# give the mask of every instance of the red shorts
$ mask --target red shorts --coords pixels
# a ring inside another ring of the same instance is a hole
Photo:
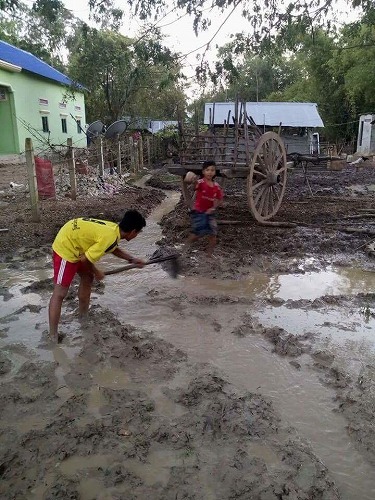
[[[79,270],[81,266],[81,262],[70,262],[65,260],[61,257],[53,250],[53,256],[54,278],[54,283],[62,286],[68,288],[70,285],[75,275]]]

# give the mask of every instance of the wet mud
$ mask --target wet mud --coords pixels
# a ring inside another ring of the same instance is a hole
[[[159,246],[180,253],[181,279],[172,281],[162,269],[115,278],[95,287],[88,323],[80,324],[77,318],[77,282],[73,286],[65,303],[61,322],[65,335],[62,345],[51,345],[47,334],[46,310],[52,287],[48,254],[53,234],[67,212],[60,204],[48,212],[49,224],[42,238],[32,235],[27,243],[12,232],[2,244],[1,271],[5,285],[0,287],[0,478],[0,497],[10,499],[190,499],[370,499],[375,497],[375,432],[373,422],[375,407],[375,296],[372,292],[374,261],[363,247],[373,237],[371,217],[351,219],[373,207],[372,170],[358,171],[353,168],[345,172],[309,173],[310,189],[299,171],[290,178],[285,201],[275,220],[295,224],[291,227],[267,227],[257,224],[249,215],[243,181],[225,185],[225,204],[218,212],[219,240],[213,259],[206,256],[204,239],[190,248],[185,245],[190,220],[182,201],[162,219]],[[105,213],[116,218],[125,207],[142,207],[146,216],[166,195],[160,189],[178,189],[178,183],[163,170],[147,181],[151,188],[130,187],[128,192],[100,206],[90,199],[91,215]],[[315,439],[328,423],[327,435]],[[7,251],[11,241],[15,252]],[[88,210],[85,201],[79,209]]]
[[[107,311],[96,308],[83,333],[82,346],[74,363],[59,358],[59,347],[54,348],[55,362],[39,362],[32,359],[26,360],[11,380],[0,387],[1,411],[0,417],[2,449],[0,494],[5,498],[109,498],[173,498],[275,498],[319,498],[336,499],[339,495],[326,468],[294,430],[284,425],[271,402],[259,394],[238,392],[210,365],[189,363],[185,354],[162,340],[155,339],[152,333],[121,324]],[[63,383],[54,376],[59,369],[63,371]],[[10,370],[9,365],[1,364],[3,374]]]

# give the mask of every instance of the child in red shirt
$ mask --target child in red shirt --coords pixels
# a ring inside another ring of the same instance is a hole
[[[216,173],[216,165],[214,161],[204,161],[202,168],[202,177],[198,181],[196,176],[191,179],[191,175],[189,180],[185,179],[188,182],[196,182],[195,188],[196,196],[193,208],[190,213],[192,226],[192,230],[188,242],[190,243],[203,236],[208,235],[208,242],[207,253],[211,255],[216,244],[217,238],[217,225],[215,215],[215,211],[223,198],[223,192],[220,186],[214,180]]]

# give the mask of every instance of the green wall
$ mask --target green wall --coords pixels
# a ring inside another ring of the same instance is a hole
[[[81,125],[84,131],[86,127],[84,97],[81,92],[75,92],[74,100],[70,99],[66,100],[65,109],[62,104],[67,88],[61,84],[24,71],[17,73],[0,68],[0,87],[6,87],[10,98],[7,102],[9,107],[0,108],[0,135],[4,135],[5,139],[0,140],[0,154],[20,153],[24,151],[25,139],[31,136],[35,152],[46,149],[44,141],[48,139],[53,144],[66,144],[67,138],[72,137],[74,146],[81,147],[86,147],[86,137],[83,132],[78,133],[76,123],[70,114],[77,119],[81,120]],[[42,116],[47,117],[50,134],[43,132],[42,121]],[[62,132],[62,119],[66,119],[67,133]],[[40,99],[46,100],[49,104],[41,104]],[[32,134],[28,128],[33,130]]]
[[[13,95],[8,87],[0,87],[0,93],[1,97],[0,102],[0,151],[4,154],[11,154],[18,150],[18,136],[14,111],[14,106]]]

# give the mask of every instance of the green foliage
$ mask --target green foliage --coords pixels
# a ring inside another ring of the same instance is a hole
[[[12,11],[16,9],[19,5],[21,3],[17,0],[0,0],[0,10],[7,11]]]
[[[5,41],[22,49],[28,51],[60,70],[64,71],[60,49],[64,46],[67,33],[72,17],[69,11],[65,9],[63,3],[57,0],[52,1],[42,0],[37,0],[30,9],[25,4],[17,3],[17,11],[0,12],[0,39]]]
[[[136,42],[113,31],[91,29],[87,25],[83,25],[78,28],[68,44],[70,52],[69,75],[75,80],[80,82],[88,88],[87,101],[88,122],[99,118],[108,123],[127,116],[133,117],[146,116],[150,118],[171,119],[175,117],[179,105],[184,105],[184,95],[177,85],[179,74],[175,56],[154,36],[147,34]]]
[[[375,10],[369,8],[361,20],[346,26],[339,31],[332,27],[318,30],[307,15],[294,20],[288,16],[280,28],[274,42],[261,43],[255,52],[250,39],[243,35],[234,37],[231,43],[219,49],[218,54],[219,61],[210,74],[213,87],[213,93],[208,100],[233,100],[238,96],[249,101],[295,101],[316,102],[325,124],[325,134],[328,139],[334,141],[349,141],[356,137],[358,125],[358,114],[375,110],[375,95],[373,91],[375,87]]]

